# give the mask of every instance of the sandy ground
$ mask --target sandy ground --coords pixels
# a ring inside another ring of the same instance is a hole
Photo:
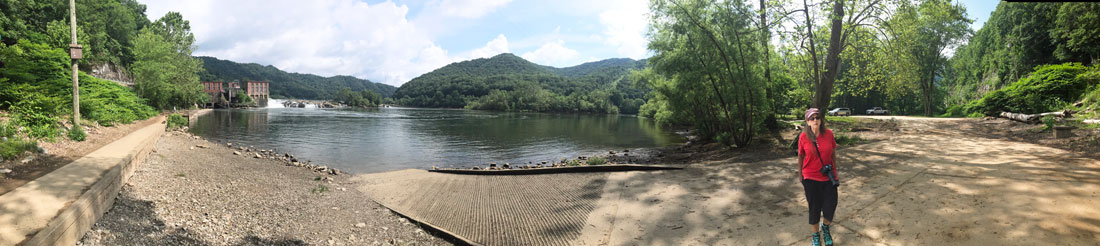
[[[304,168],[289,166],[280,161],[233,154],[233,149],[211,143],[180,132],[167,133],[160,139],[154,151],[129,180],[110,210],[95,224],[77,245],[392,245],[446,245],[450,244],[387,210],[349,186],[348,175],[327,175]]]
[[[838,168],[842,181],[834,238],[839,245],[1097,245],[1100,235],[1100,162],[1075,153],[1039,145],[971,136],[966,132],[977,120],[950,120],[894,117],[901,125],[899,132],[887,134],[887,139],[838,150]],[[810,236],[802,187],[797,181],[796,157],[756,162],[710,161],[690,164],[684,171],[628,172],[611,174],[596,208],[588,217],[588,229],[573,244],[580,245],[808,245]]]

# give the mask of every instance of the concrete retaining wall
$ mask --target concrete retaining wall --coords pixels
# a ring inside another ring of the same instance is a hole
[[[0,196],[0,245],[73,245],[86,233],[99,217],[111,207],[121,187],[150,152],[159,138],[164,132],[165,124],[155,123],[138,130],[87,155],[63,167]],[[164,121],[163,116],[155,121]]]

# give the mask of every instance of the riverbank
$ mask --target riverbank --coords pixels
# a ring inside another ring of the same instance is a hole
[[[352,188],[347,175],[330,175],[299,167],[289,166],[284,161],[233,154],[234,150],[175,130],[163,136],[148,159],[133,175],[123,189],[111,210],[104,215],[82,239],[78,245],[229,245],[368,245],[385,244],[446,245],[450,243],[434,236],[368,199],[366,195]]]

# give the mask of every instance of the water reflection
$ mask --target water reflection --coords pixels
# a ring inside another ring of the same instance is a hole
[[[427,168],[433,166],[466,166],[491,162],[523,163],[586,155],[616,149],[662,146],[679,141],[675,135],[660,130],[652,121],[629,116],[567,114],[509,113],[463,110],[397,108],[340,110],[281,108],[242,110],[217,110],[198,119],[192,126],[192,132],[208,138],[295,153],[301,159],[305,159],[353,172],[374,172],[410,168]]]

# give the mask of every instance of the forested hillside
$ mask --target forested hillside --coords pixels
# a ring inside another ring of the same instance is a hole
[[[374,92],[386,97],[391,97],[397,87],[348,76],[323,77],[311,74],[289,73],[270,65],[266,66],[253,63],[241,63],[209,57],[199,57],[203,62],[206,71],[200,74],[200,80],[205,81],[231,81],[235,80],[244,81],[253,80],[270,82],[270,93],[273,98],[324,99],[335,99],[346,88],[357,92],[366,90]]]
[[[944,105],[953,106],[948,114],[978,113],[985,114],[1003,110],[1025,113],[1038,113],[1044,110],[1060,110],[1081,99],[1086,90],[1093,90],[1097,82],[1095,64],[1100,57],[1100,3],[1074,3],[1002,2],[966,45],[960,46],[949,62],[948,73],[943,82],[945,93]],[[969,107],[961,108],[969,103]]]
[[[617,113],[634,114],[642,103],[647,89],[635,87],[628,77],[628,71],[644,66],[644,62],[627,59],[609,59],[566,68],[556,68],[538,65],[511,54],[506,53],[489,58],[483,58],[454,63],[417,77],[398,88],[394,95],[399,104],[410,106],[427,107],[465,108],[510,111],[571,112]]]

